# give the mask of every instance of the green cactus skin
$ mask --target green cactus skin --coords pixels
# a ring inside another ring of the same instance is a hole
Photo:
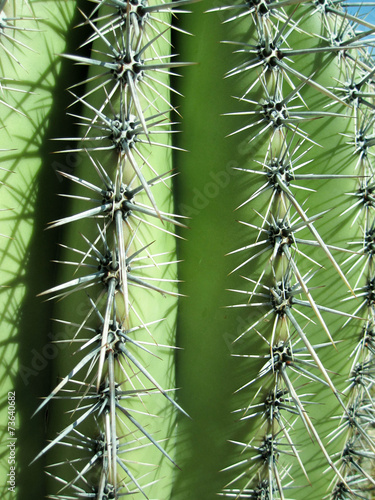
[[[43,304],[36,296],[40,289],[49,285],[54,269],[50,261],[54,256],[56,248],[55,236],[51,239],[44,230],[46,223],[62,209],[55,193],[61,188],[51,157],[52,146],[49,139],[58,133],[67,133],[67,122],[61,119],[69,102],[64,89],[72,83],[69,72],[58,54],[78,45],[74,32],[67,40],[66,34],[80,19],[74,10],[75,3],[71,1],[50,1],[44,2],[8,1],[5,6],[6,16],[20,18],[9,22],[19,27],[19,31],[8,30],[16,41],[5,39],[1,33],[1,79],[2,89],[1,100],[7,103],[0,103],[2,126],[0,133],[1,141],[1,207],[7,209],[1,212],[1,260],[1,309],[2,313],[1,332],[1,421],[2,443],[0,473],[2,494],[7,498],[44,498],[48,493],[45,487],[44,459],[30,468],[29,464],[47,437],[48,413],[44,412],[30,420],[38,399],[50,390],[49,378],[52,360],[57,356],[51,347],[49,318],[53,314],[48,304]],[[16,493],[9,492],[5,479],[10,470],[8,444],[8,391],[16,391]],[[64,165],[70,161],[65,156]]]
[[[183,139],[190,155],[178,155],[177,161],[186,177],[177,187],[177,197],[182,206],[196,212],[187,243],[180,244],[182,291],[191,298],[180,304],[178,338],[185,351],[178,360],[177,381],[189,395],[194,389],[200,395],[196,405],[187,398],[181,402],[194,419],[182,431],[180,464],[190,472],[179,476],[174,497],[184,499],[186,490],[195,498],[214,498],[218,493],[227,498],[256,498],[299,499],[307,495],[312,499],[371,498],[374,450],[372,427],[373,347],[358,339],[368,314],[364,302],[372,303],[364,287],[371,274],[371,266],[349,269],[359,254],[346,255],[344,251],[353,251],[350,241],[360,241],[372,223],[370,202],[353,223],[353,195],[372,174],[368,153],[366,170],[352,144],[360,123],[371,115],[373,90],[369,76],[372,67],[358,35],[351,32],[343,12],[330,4],[313,2],[251,3],[252,9],[241,4],[212,9],[210,22],[202,16],[205,6],[197,7],[195,32],[204,33],[223,15],[229,21],[221,27],[220,39],[237,52],[229,56],[219,44],[199,45],[199,40],[183,47],[182,58],[198,57],[200,68],[186,72],[182,92],[187,97],[181,104],[186,130],[195,130]],[[228,105],[225,99],[211,99],[212,81],[221,71],[230,81],[228,94],[237,98]],[[355,348],[360,362],[366,366],[367,389],[359,382],[349,382],[353,369],[349,356]],[[228,112],[236,121],[225,144],[218,140],[218,114]],[[206,353],[211,353],[210,382],[221,388],[213,406],[211,385],[205,377],[191,376],[191,366],[199,374],[207,369]],[[343,87],[350,79],[362,81],[363,98],[351,100]],[[234,413],[232,426],[225,420],[230,382],[238,384],[231,402]],[[219,184],[232,160],[241,175],[233,176],[230,185],[223,187]],[[354,402],[363,411],[348,422]],[[195,207],[190,204],[198,187],[203,195]],[[225,288],[236,292],[236,299],[216,293]],[[221,348],[223,339],[230,339],[227,357]],[[230,351],[239,362],[236,368],[227,360]],[[343,33],[345,53],[334,36]],[[279,289],[285,281],[295,294]],[[233,306],[229,313],[219,309],[225,304]],[[198,109],[206,119],[197,124]],[[357,29],[371,32],[372,26],[368,24]],[[281,103],[279,108],[271,106],[271,98]],[[293,167],[288,180],[285,163]],[[206,140],[197,145],[196,137],[204,135]],[[355,299],[349,290],[348,280],[357,295]],[[199,470],[194,467],[200,455],[202,464]],[[242,223],[233,231],[234,219]],[[281,347],[290,338],[290,348]],[[202,175],[200,164],[208,166]],[[232,442],[232,449],[224,443],[228,439]],[[295,223],[296,234],[288,228]],[[221,468],[223,472],[220,478],[215,471]]]
[[[74,357],[59,363],[58,372],[65,375],[36,411],[44,409],[52,399],[64,399],[53,409],[54,417],[66,411],[73,416],[62,424],[55,418],[57,435],[36,455],[35,461],[47,454],[51,464],[48,472],[57,485],[51,486],[52,498],[64,498],[69,491],[75,499],[87,494],[102,498],[125,495],[162,498],[169,496],[171,471],[176,465],[170,453],[175,415],[173,408],[184,411],[174,400],[171,364],[174,356],[174,330],[177,293],[174,225],[183,225],[172,213],[171,178],[171,132],[169,74],[177,65],[170,54],[169,35],[164,28],[170,23],[171,7],[156,4],[133,6],[133,12],[125,2],[98,2],[92,14],[83,14],[84,23],[91,29],[91,34],[83,45],[93,42],[92,55],[66,54],[65,58],[89,67],[88,76],[72,88],[73,99],[82,109],[72,114],[81,126],[79,135],[60,137],[68,146],[60,152],[79,153],[79,165],[73,173],[61,172],[72,182],[70,214],[50,222],[50,229],[64,228],[64,250],[58,262],[65,264],[58,284],[39,294],[63,299],[53,309],[58,331],[63,326],[72,332],[64,344],[74,344]],[[68,450],[68,460],[61,461],[62,450]]]
[[[36,30],[18,31],[15,52],[8,50],[15,40],[0,38],[2,91],[0,106],[6,110],[3,149],[4,171],[4,197],[4,220],[12,222],[0,232],[15,239],[2,239],[4,393],[15,388],[19,446],[27,446],[29,457],[17,455],[17,497],[65,499],[120,497],[180,500],[208,500],[220,497],[265,500],[340,500],[373,498],[375,449],[373,388],[375,343],[374,339],[373,212],[373,64],[369,52],[375,25],[345,13],[343,2],[319,1],[250,2],[245,5],[191,5],[192,14],[179,18],[171,41],[170,22],[188,1],[169,4],[100,0],[87,2],[0,2],[1,9]],[[52,364],[37,370],[33,356],[48,345]],[[184,119],[175,143],[174,104]],[[174,73],[188,61],[200,62],[179,78]],[[1,475],[8,473],[7,454],[2,453]],[[172,198],[172,167],[179,171]],[[66,96],[51,107],[51,94]],[[45,263],[51,259],[60,263],[59,270]],[[188,230],[182,217],[191,217]],[[51,149],[58,154],[45,161]],[[65,204],[55,203],[55,192]],[[68,48],[63,41],[69,30]]]

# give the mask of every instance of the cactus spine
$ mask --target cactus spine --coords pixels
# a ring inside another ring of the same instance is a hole
[[[209,499],[214,497],[298,500],[308,492],[309,498],[336,500],[373,497],[375,452],[373,388],[374,372],[373,177],[371,148],[373,144],[373,65],[368,50],[375,25],[347,14],[341,1],[264,1],[216,7],[194,4],[194,13],[178,24],[171,44],[169,34],[173,16],[188,2],[159,3],[116,0],[95,0],[79,15],[88,35],[80,41],[81,52],[65,51],[64,59],[74,68],[84,66],[88,75],[71,83],[69,112],[79,131],[54,134],[59,154],[75,155],[77,166],[73,170],[62,164],[57,173],[71,185],[64,195],[68,212],[51,217],[48,233],[58,232],[62,250],[57,259],[62,265],[56,282],[37,292],[52,306],[57,343],[75,356],[61,356],[55,367],[53,387],[35,414],[49,413],[51,440],[37,452],[30,470],[46,459],[50,499],[107,498]],[[171,139],[176,129],[171,93],[178,95],[187,95],[180,103],[184,131],[175,146]],[[186,66],[171,54],[172,45],[184,60],[202,63],[171,83],[175,67]],[[31,2],[0,2],[1,11],[20,5],[31,12],[29,22],[42,17]],[[187,239],[179,244],[181,291],[177,288],[176,225]],[[176,190],[176,216],[171,195],[174,164],[181,173]],[[68,27],[74,3],[57,3]],[[173,377],[176,320],[179,345],[185,350],[176,357],[177,381]],[[0,45],[12,67],[20,64],[17,55],[7,51],[6,41]],[[22,108],[5,99],[0,104],[14,114]],[[189,232],[183,229],[183,215],[191,217]],[[179,431],[175,436],[175,413],[178,409]],[[172,388],[183,387],[177,402]],[[197,41],[190,40],[183,31],[193,31]],[[182,298],[176,315],[178,293],[188,295]],[[21,229],[13,235],[20,241]],[[9,244],[2,254],[8,258]]]

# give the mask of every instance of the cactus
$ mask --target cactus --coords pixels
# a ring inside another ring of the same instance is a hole
[[[254,1],[215,5],[185,0],[170,3],[139,0],[42,1],[0,1],[0,25],[3,182],[2,188],[3,355],[3,438],[8,442],[1,463],[5,494],[34,498],[129,498],[186,499],[237,498],[297,500],[307,495],[315,500],[373,499],[375,490],[374,385],[374,202],[373,160],[374,66],[371,55],[375,27],[361,12],[353,13],[343,1]]]

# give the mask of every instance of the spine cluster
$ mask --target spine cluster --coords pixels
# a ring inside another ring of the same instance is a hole
[[[246,180],[251,176],[253,189],[240,204],[243,245],[230,253],[243,256],[233,271],[240,272],[245,281],[244,288],[232,290],[246,299],[232,307],[249,308],[248,325],[236,339],[237,356],[248,360],[249,374],[256,362],[259,367],[257,374],[246,379],[238,391],[247,394],[247,403],[235,412],[250,437],[244,441],[234,440],[240,458],[225,469],[231,479],[220,494],[229,498],[275,499],[302,498],[298,485],[312,485],[313,498],[341,499],[370,498],[374,489],[374,407],[372,391],[374,380],[373,308],[372,211],[373,168],[371,151],[373,132],[373,63],[368,52],[374,27],[366,21],[351,16],[340,3],[328,1],[252,2],[212,9],[230,14],[226,22],[236,26],[237,40],[224,41],[235,46],[236,64],[225,76],[239,81],[238,110],[230,114],[238,118],[240,125],[232,134],[242,138],[242,164],[238,168]],[[325,473],[333,478],[327,491],[308,461],[317,454],[327,463]],[[350,375],[343,369],[349,354],[352,360]],[[346,304],[359,300],[362,304],[350,310]],[[341,355],[342,365],[329,361]],[[349,281],[356,271],[357,275],[354,287]],[[336,428],[328,430],[334,420]]]
[[[90,15],[83,14],[83,24],[90,27],[92,33],[82,46],[93,45],[90,57],[68,54],[64,56],[77,63],[88,67],[88,77],[70,89],[74,99],[73,107],[81,110],[73,114],[80,126],[81,136],[60,138],[66,145],[59,153],[76,153],[81,160],[74,172],[61,170],[60,174],[70,181],[73,189],[66,196],[71,199],[72,214],[51,222],[50,228],[62,227],[66,234],[61,262],[74,272],[64,271],[62,283],[42,293],[52,299],[60,299],[71,316],[56,318],[57,324],[71,330],[71,336],[62,342],[75,347],[74,361],[53,391],[44,400],[37,411],[46,407],[52,399],[69,400],[67,425],[47,444],[34,460],[56,449],[55,459],[47,472],[59,482],[59,492],[50,498],[118,498],[132,494],[149,498],[149,491],[157,491],[160,464],[167,461],[176,466],[165,442],[173,432],[173,406],[182,412],[171,391],[162,387],[170,378],[168,358],[173,360],[173,328],[177,293],[174,225],[183,225],[171,212],[170,180],[172,176],[170,136],[175,130],[170,118],[171,113],[169,77],[176,64],[170,53],[170,17],[184,1],[160,4],[144,1],[99,0]],[[165,418],[171,429],[159,425],[157,416]],[[68,453],[67,461],[60,459],[64,451]]]

